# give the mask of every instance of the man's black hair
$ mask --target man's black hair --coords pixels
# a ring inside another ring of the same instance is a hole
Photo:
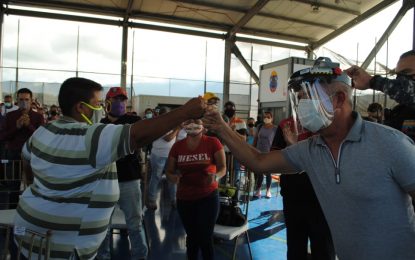
[[[368,106],[367,111],[368,112],[374,113],[377,112],[381,112],[383,109],[382,105],[381,105],[378,103],[372,103]]]
[[[74,77],[66,80],[62,83],[59,93],[58,98],[59,105],[61,109],[63,115],[70,116],[72,112],[72,108],[79,102],[84,102],[89,103],[90,99],[93,98],[95,91],[102,91],[103,87],[98,83],[94,81],[84,78],[78,78]]]
[[[4,96],[5,100],[7,98],[12,98],[12,96],[10,95],[6,95]]]
[[[415,50],[411,50],[409,51],[408,51],[404,53],[400,56],[400,59],[405,58],[411,56],[415,56]]]
[[[231,101],[227,101],[224,105],[224,107],[230,106],[235,107],[235,103]]]
[[[17,96],[22,93],[26,93],[30,94],[31,99],[33,96],[32,91],[27,88],[22,88],[17,91]]]

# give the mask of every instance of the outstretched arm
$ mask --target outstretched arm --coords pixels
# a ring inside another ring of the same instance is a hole
[[[200,97],[189,100],[185,105],[184,105],[168,113],[162,115],[156,118],[148,120],[141,120],[135,123],[131,126],[130,135],[130,147],[133,149],[149,144],[156,139],[160,137],[170,130],[176,127],[185,121],[189,119],[200,118],[203,114],[206,107],[205,101]]]
[[[243,164],[255,172],[279,172],[286,173],[295,171],[292,165],[286,160],[281,151],[273,151],[269,153],[261,153],[250,145],[240,139],[240,137],[225,123],[220,115],[217,111],[207,111],[203,119],[205,127],[217,133],[232,152],[233,155]]]

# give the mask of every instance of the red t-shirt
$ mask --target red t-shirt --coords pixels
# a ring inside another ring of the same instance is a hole
[[[220,141],[215,137],[211,137],[203,135],[197,148],[193,150],[189,150],[186,143],[187,138],[177,142],[173,146],[170,151],[169,157],[175,158],[176,162],[176,167],[182,176],[178,185],[177,194],[177,199],[184,200],[196,200],[207,196],[218,188],[218,183],[214,182],[211,184],[207,184],[208,178],[208,174],[216,174],[216,167],[214,154],[222,148]]]

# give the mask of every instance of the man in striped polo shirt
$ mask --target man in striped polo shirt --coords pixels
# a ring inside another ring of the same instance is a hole
[[[137,147],[150,143],[187,119],[201,117],[206,106],[202,98],[194,98],[181,107],[156,119],[139,121],[130,125],[99,124],[102,108],[101,104],[102,86],[94,81],[82,78],[69,78],[62,84],[58,97],[63,116],[59,119],[38,129],[23,147],[23,154],[26,170],[33,170],[34,181],[23,194],[18,206],[14,226],[45,233],[52,230],[50,259],[93,259],[106,234],[110,218],[119,196],[116,168],[114,162],[118,159],[132,153]],[[24,237],[23,254],[27,253],[29,237],[22,231],[19,235]],[[37,249],[35,245],[34,252],[37,259]]]

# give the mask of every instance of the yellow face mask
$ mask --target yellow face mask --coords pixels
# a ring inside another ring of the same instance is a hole
[[[90,125],[95,124],[100,122],[102,117],[102,111],[103,107],[102,106],[98,106],[96,107],[84,102],[80,102],[85,105],[89,108],[93,110],[94,112],[91,119],[88,118],[85,114],[81,113],[80,113],[84,120]]]

